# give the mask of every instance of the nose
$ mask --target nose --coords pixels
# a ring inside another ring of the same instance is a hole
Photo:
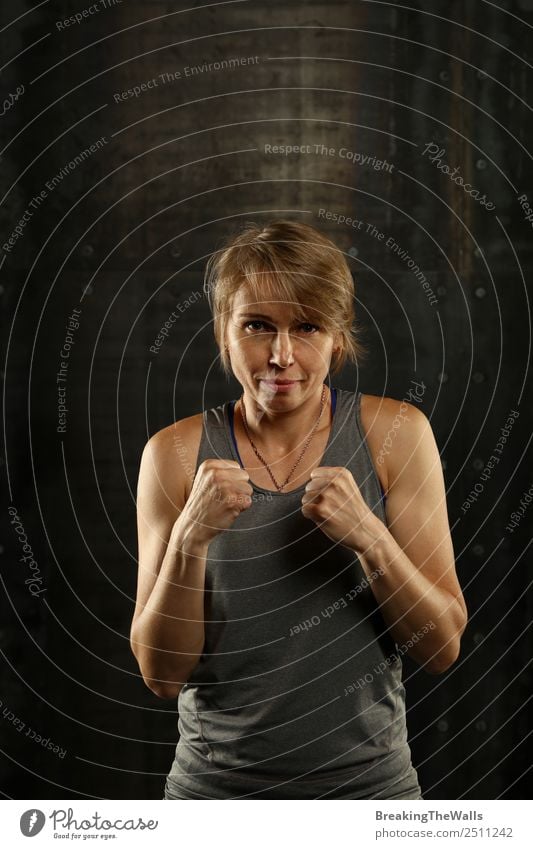
[[[292,364],[294,360],[293,355],[293,343],[289,332],[280,332],[273,335],[272,345],[271,350],[270,363],[278,366],[284,368]]]

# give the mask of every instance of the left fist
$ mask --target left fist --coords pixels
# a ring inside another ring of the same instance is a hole
[[[311,471],[311,478],[306,487],[302,499],[302,515],[315,522],[328,537],[335,542],[339,542],[355,551],[365,551],[379,535],[378,523],[382,526],[381,521],[370,509],[361,494],[351,472],[346,467],[331,467],[321,466]]]

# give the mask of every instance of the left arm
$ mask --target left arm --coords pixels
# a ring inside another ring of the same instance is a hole
[[[459,654],[461,636],[467,624],[467,609],[456,574],[454,554],[448,522],[445,488],[439,452],[428,419],[419,409],[409,404],[407,414],[396,434],[393,451],[387,456],[388,488],[386,506],[387,527],[368,507],[348,470],[320,468],[315,470],[303,501],[306,515],[318,522],[329,516],[322,528],[326,534],[351,548],[357,554],[390,632],[398,644],[409,644],[418,630],[431,627],[407,652],[430,673],[441,674],[454,663]],[[329,487],[323,488],[329,478]]]

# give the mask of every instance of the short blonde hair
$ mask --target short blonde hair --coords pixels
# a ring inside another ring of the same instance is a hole
[[[353,278],[342,251],[327,237],[310,225],[285,219],[276,219],[262,226],[250,221],[210,256],[205,269],[204,290],[208,297],[214,321],[214,335],[219,348],[222,367],[227,376],[231,374],[230,358],[225,347],[226,330],[236,292],[246,283],[254,301],[275,300],[290,304],[296,319],[310,321],[310,313],[326,332],[340,336],[340,349],[332,355],[330,370],[332,375],[338,373],[349,359],[355,362],[368,352],[359,340],[359,330],[354,325],[354,285]]]

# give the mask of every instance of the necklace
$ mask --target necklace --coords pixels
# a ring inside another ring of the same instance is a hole
[[[324,383],[322,393],[320,411],[314,426],[309,436],[306,441],[303,449],[283,484],[279,485],[275,479],[269,466],[260,453],[253,442],[249,430],[246,415],[244,400],[244,394],[242,394],[240,399],[242,407],[242,418],[245,431],[251,445],[255,453],[266,468],[277,490],[280,491],[286,486],[292,476],[294,471],[305,453],[318,426],[324,407],[326,392],[326,387]]]

